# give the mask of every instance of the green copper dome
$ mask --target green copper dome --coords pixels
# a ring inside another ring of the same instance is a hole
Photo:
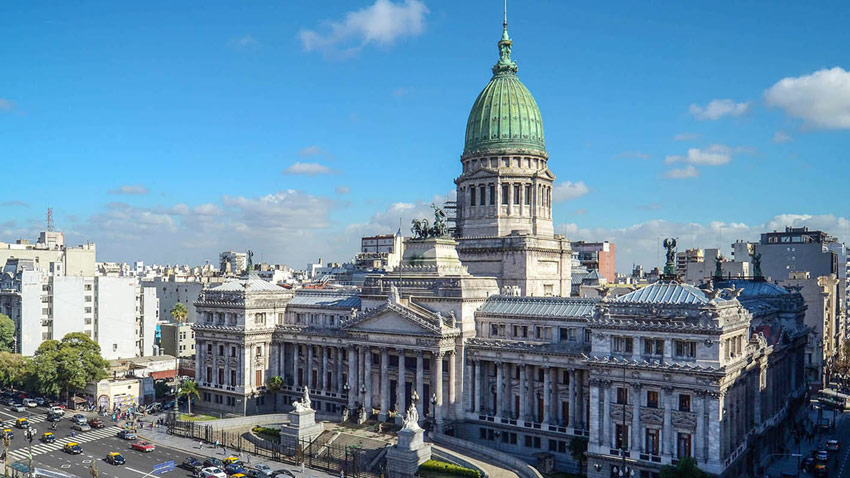
[[[493,77],[478,96],[468,117],[466,132],[464,154],[509,149],[525,149],[545,152],[545,145],[542,119],[538,106],[531,93],[518,78],[516,62],[511,60],[510,55],[512,44],[507,31],[507,22],[505,21],[502,36],[499,42],[500,60],[492,67]]]

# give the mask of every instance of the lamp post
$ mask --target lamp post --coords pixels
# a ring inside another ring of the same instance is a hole
[[[29,477],[32,478],[33,476],[33,462],[32,447],[32,443],[34,436],[34,428],[27,428],[25,432],[25,437],[28,442],[28,465]]]
[[[437,398],[436,393],[433,393],[430,400],[431,405],[430,409],[431,421],[431,426],[429,426],[429,432],[435,426],[436,422],[436,410]]]

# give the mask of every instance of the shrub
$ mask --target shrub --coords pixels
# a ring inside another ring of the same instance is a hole
[[[254,426],[252,429],[253,433],[267,435],[279,438],[280,434],[280,429],[260,426]]]
[[[433,460],[429,460],[420,465],[419,471],[430,471],[462,477],[469,478],[480,478],[481,476],[479,471],[464,467],[444,462]]]

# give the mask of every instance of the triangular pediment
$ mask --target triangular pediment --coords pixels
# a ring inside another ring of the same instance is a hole
[[[399,304],[388,303],[363,314],[342,327],[348,331],[369,332],[395,334],[441,336],[442,328],[434,318],[425,317]]]
[[[464,180],[478,179],[487,178],[493,178],[498,176],[498,171],[488,168],[480,168],[464,177]]]

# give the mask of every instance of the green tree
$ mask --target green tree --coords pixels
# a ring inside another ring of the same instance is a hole
[[[8,316],[4,314],[0,314],[0,351],[5,351],[10,352],[14,351],[15,343],[15,333],[16,329],[14,321]]]
[[[281,376],[272,376],[267,383],[267,387],[269,391],[273,394],[274,404],[274,412],[277,413],[277,395],[282,389],[284,382]]]
[[[688,457],[679,460],[675,466],[669,465],[662,466],[660,472],[660,478],[707,478],[708,474],[698,468],[697,463],[694,458]]]
[[[45,395],[51,396],[55,396],[59,395],[60,388],[59,381],[59,366],[58,362],[60,342],[56,340],[47,340],[42,342],[29,361],[26,372],[30,387]]]
[[[587,450],[588,446],[588,438],[582,437],[573,437],[568,446],[569,453],[573,459],[578,462],[579,466],[579,471],[581,471],[583,462],[585,458],[585,454]]]
[[[0,385],[7,387],[14,387],[22,385],[27,377],[27,361],[23,356],[4,351],[0,351]]]
[[[199,398],[200,395],[195,382],[190,379],[186,379],[181,383],[179,392],[178,393],[178,397],[184,396],[187,398],[188,414],[191,415],[191,406],[192,398]]]
[[[107,376],[108,363],[101,355],[100,346],[84,333],[76,332],[65,335],[60,343],[58,358],[59,385],[66,398],[84,388],[90,382],[102,380]]]
[[[172,317],[178,324],[182,323],[186,320],[188,315],[188,311],[185,305],[179,302],[174,305],[175,306],[171,309],[170,313]]]

